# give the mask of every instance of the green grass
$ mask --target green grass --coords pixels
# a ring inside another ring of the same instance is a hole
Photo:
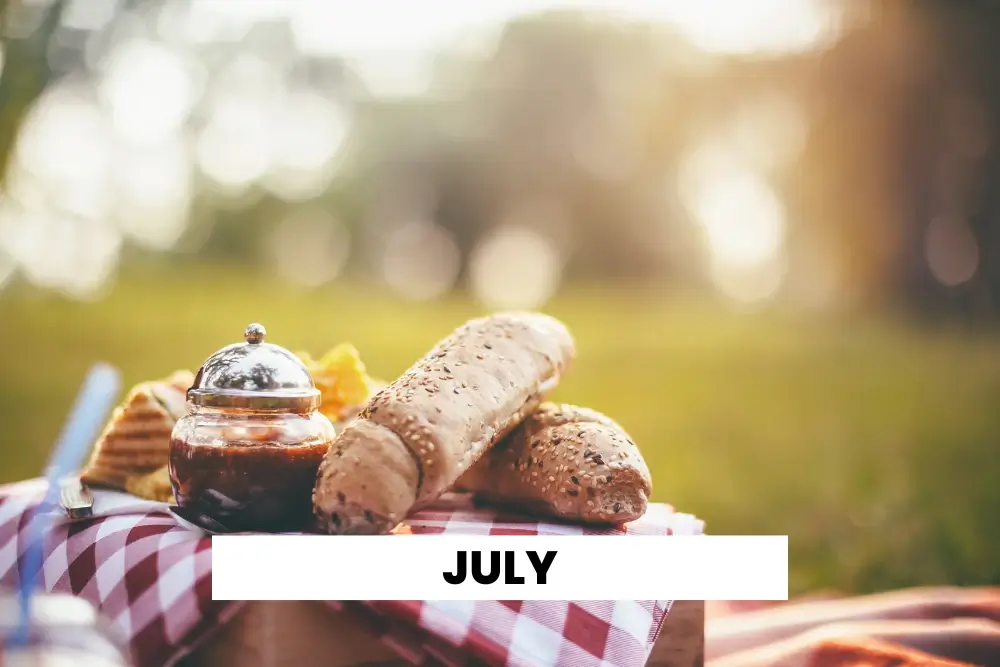
[[[1000,584],[1000,543],[996,531],[1000,494],[1000,402],[1000,341],[986,336],[922,332],[889,323],[828,321],[777,315],[738,315],[640,290],[609,288],[571,291],[547,309],[571,326],[580,344],[578,361],[559,389],[557,398],[601,409],[622,422],[642,448],[654,474],[655,498],[704,518],[713,533],[775,533],[791,535],[791,592],[826,586],[859,593],[909,584]],[[130,383],[197,366],[218,347],[239,340],[244,326],[255,319],[266,324],[272,342],[317,353],[342,340],[354,342],[374,374],[391,379],[451,328],[481,311],[461,295],[432,306],[400,303],[378,292],[343,286],[305,294],[236,273],[188,271],[179,276],[151,269],[122,282],[100,303],[78,304],[16,288],[0,296],[0,415],[6,430],[0,449],[0,482],[37,475],[87,367],[100,358],[119,364]]]

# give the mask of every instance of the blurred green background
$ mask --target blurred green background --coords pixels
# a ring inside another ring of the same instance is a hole
[[[275,343],[320,354],[343,340],[355,343],[372,373],[389,380],[465,319],[499,308],[540,308],[564,320],[578,337],[579,357],[556,397],[606,411],[632,432],[654,472],[654,498],[700,516],[713,534],[789,534],[792,594],[825,588],[859,593],[917,584],[1000,584],[996,512],[1000,505],[1000,346],[995,317],[1000,284],[1000,160],[994,146],[1000,102],[996,62],[1000,14],[990,3],[766,2],[625,2],[582,13],[535,2],[428,9],[406,3],[230,2],[220,0],[31,2],[3,4],[0,145],[5,164],[0,223],[0,483],[38,475],[88,365],[103,359],[121,366],[128,384],[191,368],[260,320]]]

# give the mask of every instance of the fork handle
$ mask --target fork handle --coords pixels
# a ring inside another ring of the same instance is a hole
[[[72,519],[89,517],[93,515],[94,499],[89,489],[77,478],[70,478],[62,482],[60,486],[60,504],[68,516]]]

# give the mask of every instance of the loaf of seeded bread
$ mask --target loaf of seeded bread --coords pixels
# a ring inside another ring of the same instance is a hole
[[[456,490],[471,492],[483,500],[526,510],[535,514],[588,523],[609,524],[633,521],[645,513],[651,489],[651,476],[641,453],[625,431],[609,418],[595,411],[575,406],[544,403],[506,438],[491,449],[457,481]]]
[[[440,497],[491,446],[520,424],[556,385],[575,353],[574,341],[566,327],[555,318],[535,313],[505,313],[470,321],[445,338],[398,379],[377,393],[354,420],[339,433],[319,468],[313,499],[319,530],[335,534],[378,534],[388,532],[412,511]]]

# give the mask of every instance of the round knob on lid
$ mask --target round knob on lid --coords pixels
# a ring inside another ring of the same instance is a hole
[[[259,344],[263,342],[266,336],[266,330],[263,325],[256,323],[251,323],[246,329],[244,333],[244,337],[247,343],[253,345]]]

